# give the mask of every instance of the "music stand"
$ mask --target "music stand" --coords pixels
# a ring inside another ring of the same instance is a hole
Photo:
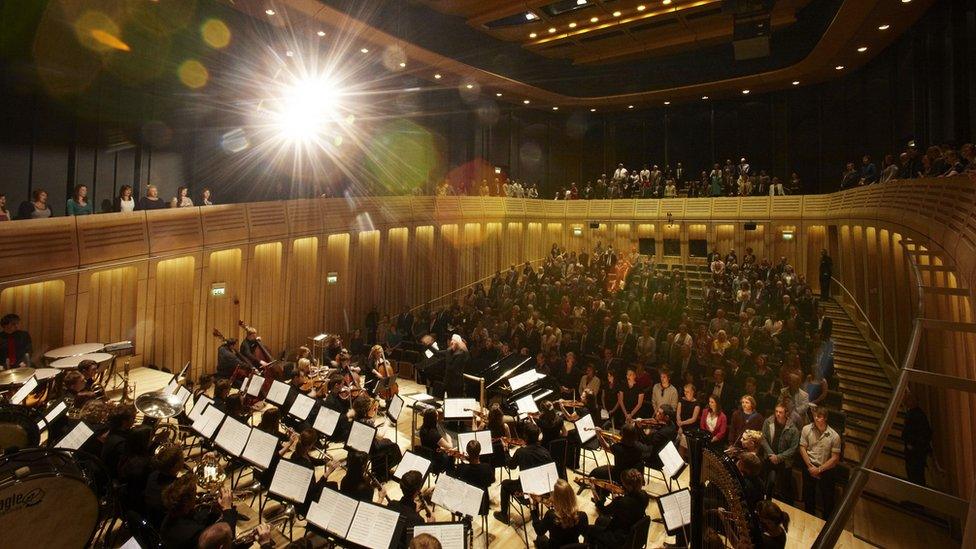
[[[659,511],[663,524],[668,535],[675,535],[682,534],[687,541],[687,526],[691,524],[691,496],[689,488],[685,488],[662,495],[657,500]]]

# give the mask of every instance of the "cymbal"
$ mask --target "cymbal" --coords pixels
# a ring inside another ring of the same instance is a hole
[[[34,374],[35,369],[31,367],[19,367],[17,368],[0,371],[0,386],[6,386],[23,384]]]
[[[174,417],[183,411],[183,406],[179,398],[174,394],[164,394],[160,391],[141,394],[135,400],[134,404],[136,408],[146,416],[157,419],[165,419]]]

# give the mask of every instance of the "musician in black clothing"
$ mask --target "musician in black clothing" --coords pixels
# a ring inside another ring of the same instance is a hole
[[[29,355],[32,351],[32,342],[29,333],[19,329],[20,317],[15,314],[7,314],[0,319],[0,349],[3,359],[0,363],[0,370],[14,368],[22,366],[29,366]]]
[[[225,340],[223,344],[218,349],[216,370],[214,374],[215,377],[229,380],[235,377],[235,372],[239,367],[249,372],[252,368],[243,361],[237,347],[239,341],[235,338],[230,338]],[[243,379],[244,375],[239,375],[239,379]]]
[[[360,501],[373,502],[374,496],[374,486],[368,478],[367,466],[369,458],[368,454],[355,450],[351,450],[348,455],[346,461],[346,474],[339,484],[339,492],[347,496]],[[382,487],[379,487],[381,495],[384,493]]]
[[[466,344],[460,335],[454,334],[449,341],[448,348],[443,350],[437,350],[430,346],[434,340],[428,335],[424,340],[429,350],[437,356],[444,358],[443,371],[444,384],[447,397],[452,398],[461,398],[465,397],[464,376],[470,357]]]
[[[418,509],[421,505],[417,498],[423,483],[423,477],[419,471],[411,470],[404,474],[399,481],[402,493],[401,499],[389,503],[387,507],[399,513],[399,523],[404,527],[399,547],[404,548],[408,547],[413,536],[411,532],[413,528],[426,522]]]
[[[131,405],[122,405],[114,408],[108,416],[106,424],[108,431],[102,447],[101,458],[109,473],[113,478],[118,475],[120,462],[125,454],[129,435],[135,423],[136,415],[135,407]]]
[[[443,433],[439,423],[437,409],[429,408],[422,413],[422,424],[417,433],[422,448],[427,450],[426,454],[432,458],[433,471],[436,475],[453,468],[453,461],[450,456],[438,450],[443,449],[452,449],[453,446],[450,441]]]
[[[163,491],[177,479],[184,467],[184,461],[182,449],[178,443],[168,443],[159,448],[152,460],[152,468],[143,491],[144,511],[144,516],[155,529],[159,528],[166,514],[166,510],[163,501]]]
[[[102,397],[105,395],[103,386],[95,380],[98,375],[98,363],[93,360],[83,360],[78,364],[77,369],[85,377],[85,391],[92,393],[96,397]]]
[[[208,510],[196,506],[197,479],[195,474],[186,474],[173,481],[163,492],[163,501],[168,511],[160,529],[164,549],[190,549],[198,547],[198,540],[202,534],[214,521]],[[231,530],[231,539],[237,520],[237,513],[233,505],[233,497],[229,488],[225,487],[221,490],[219,505],[221,513],[219,520],[227,523]]]
[[[482,463],[480,459],[482,447],[480,443],[476,440],[472,439],[467,443],[466,448],[467,462],[463,462],[458,465],[456,469],[455,476],[460,480],[468,484],[482,488],[485,492],[480,512],[481,516],[487,514],[489,502],[488,497],[488,489],[494,483],[495,479],[494,469],[490,463]]]
[[[644,444],[640,442],[640,430],[632,423],[626,423],[621,430],[621,440],[610,445],[601,434],[597,437],[602,447],[613,455],[613,466],[605,465],[594,468],[589,475],[595,478],[619,482],[624,471],[631,469],[642,470],[642,465],[649,452],[649,448]],[[607,496],[606,490],[594,489],[595,496],[601,501]]]
[[[241,348],[240,355],[256,369],[262,368],[273,360],[269,352],[261,341],[256,329],[249,327],[246,330],[246,335],[244,340],[241,344]]]
[[[552,506],[541,518],[535,508],[532,509],[532,523],[537,535],[535,542],[536,549],[558,549],[565,546],[579,543],[580,537],[585,535],[588,529],[589,523],[588,517],[585,512],[578,510],[576,496],[571,486],[564,480],[560,479],[556,482],[551,496]]]
[[[677,438],[676,411],[668,404],[662,405],[655,418],[661,422],[659,427],[658,427],[645,437],[645,442],[648,447],[647,465],[655,469],[661,469],[663,465],[659,456],[659,452],[670,442],[674,442]]]
[[[615,498],[608,504],[601,502],[596,505],[600,515],[595,525],[591,528],[588,536],[591,544],[598,548],[614,549],[623,546],[630,534],[630,529],[646,515],[646,509],[650,499],[649,495],[643,491],[643,476],[640,470],[634,469],[628,469],[621,474],[621,483],[624,489],[624,494]]]
[[[552,462],[553,458],[547,449],[539,445],[540,431],[536,425],[529,423],[523,429],[526,445],[518,449],[506,463],[508,470],[517,468],[521,471]],[[494,513],[494,517],[505,524],[510,524],[509,512],[512,496],[522,490],[520,481],[515,479],[506,479],[501,482],[500,504],[501,510]]]
[[[566,438],[567,432],[564,423],[563,418],[555,408],[552,402],[547,400],[540,403],[540,416],[537,423],[541,431],[542,439],[541,445],[547,449],[553,440],[560,438]]]

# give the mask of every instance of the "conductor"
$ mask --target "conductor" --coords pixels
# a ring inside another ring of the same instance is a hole
[[[433,337],[425,336],[424,343],[428,345],[428,350],[435,355],[445,360],[443,365],[444,371],[444,384],[447,397],[452,398],[464,397],[465,390],[463,375],[470,359],[470,354],[462,337],[458,334],[454,334],[449,341],[447,349],[439,350],[433,347]]]

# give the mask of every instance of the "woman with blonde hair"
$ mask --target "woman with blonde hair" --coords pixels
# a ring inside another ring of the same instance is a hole
[[[537,535],[535,545],[537,549],[560,548],[567,545],[580,543],[580,538],[586,534],[589,524],[588,517],[585,512],[578,510],[577,499],[573,489],[566,480],[561,479],[556,482],[551,497],[551,508],[540,518],[537,509],[532,508],[532,523]]]

